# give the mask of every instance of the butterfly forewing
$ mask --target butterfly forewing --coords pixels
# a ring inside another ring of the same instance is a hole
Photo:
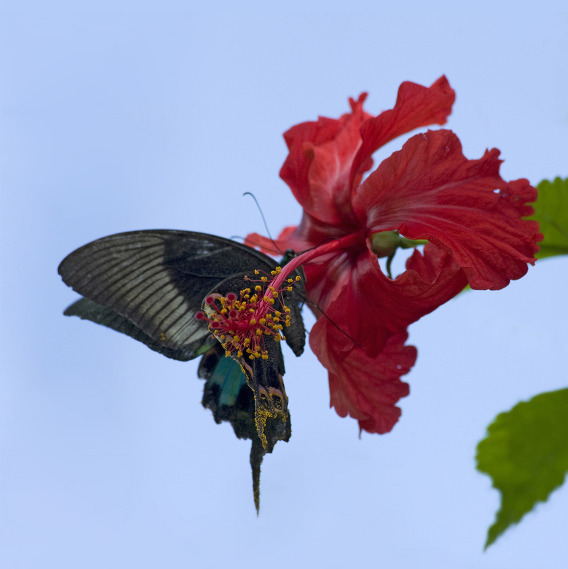
[[[116,234],[92,242],[78,249],[65,258],[58,269],[65,283],[101,308],[88,304],[73,305],[67,312],[105,325],[141,341],[153,349],[176,359],[190,359],[203,352],[199,350],[209,333],[207,327],[195,318],[205,296],[221,281],[232,274],[257,269],[269,272],[277,265],[270,257],[234,241],[203,233],[172,230],[148,230]]]

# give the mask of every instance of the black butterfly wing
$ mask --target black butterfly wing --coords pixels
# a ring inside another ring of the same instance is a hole
[[[243,439],[251,439],[257,436],[254,418],[254,398],[252,390],[248,386],[245,375],[240,365],[233,359],[225,356],[225,351],[219,342],[215,343],[201,358],[198,369],[198,377],[206,380],[202,402],[203,406],[211,410],[215,420],[219,424],[224,421],[231,423],[237,437]]]
[[[258,434],[256,419],[256,404],[254,390],[249,388],[247,374],[243,373],[241,365],[232,358],[226,357],[222,348],[218,342],[204,354],[200,362],[198,370],[198,376],[206,381],[202,403],[204,407],[210,409],[217,423],[226,421],[231,423],[237,438],[250,439],[264,449],[262,455],[273,450],[276,443],[280,440],[288,441],[291,434],[290,416],[287,407],[287,398],[283,401],[284,406],[279,413],[267,418],[264,427],[264,433],[267,443],[265,448]]]
[[[212,336],[205,322],[194,318],[210,292],[237,293],[250,285],[243,277],[247,272],[252,275],[255,269],[269,273],[278,265],[274,260],[255,250],[224,238],[201,233],[170,230],[149,230],[117,234],[94,241],[76,250],[63,260],[58,270],[66,284],[85,297],[70,305],[64,313],[95,322],[125,334],[170,358],[186,361],[202,355],[198,375],[206,380],[203,404],[212,411],[217,422],[226,421],[231,423],[238,437],[252,439],[251,459],[255,505],[259,507],[260,466],[265,453],[271,452],[279,440],[289,441],[291,431],[290,416],[283,382],[284,364],[280,344],[270,339],[267,345],[269,360],[240,361],[225,357],[224,350]],[[304,283],[300,280],[290,292],[284,292],[285,301],[291,312],[292,326],[286,330],[286,340],[296,355],[302,354],[305,343],[305,330],[301,316]]]
[[[224,357],[224,351],[219,344],[208,351],[201,360],[198,375],[207,380],[204,391],[203,405],[211,409],[217,422],[225,420],[231,422],[237,437],[252,439],[250,459],[252,469],[254,501],[258,513],[260,498],[260,468],[264,455],[273,451],[275,445],[279,440],[289,441],[291,434],[291,421],[283,378],[285,371],[281,345],[271,336],[264,336],[264,347],[268,354],[268,359],[239,357],[233,352],[231,358]],[[230,292],[237,292],[251,285],[244,274],[230,276],[217,285],[213,291],[225,296]],[[292,321],[292,325],[284,330],[287,339],[289,330],[298,338],[305,330],[301,319]],[[275,308],[283,310],[281,305]]]
[[[210,409],[217,423],[225,421],[230,422],[238,438],[248,439],[252,441],[250,460],[252,470],[254,503],[258,513],[260,505],[260,477],[261,465],[265,454],[272,451],[276,443],[280,440],[288,441],[291,435],[291,426],[289,413],[284,420],[268,421],[265,429],[268,445],[266,449],[257,433],[255,402],[253,391],[249,387],[241,366],[232,358],[226,357],[223,348],[218,343],[208,350],[201,359],[198,371],[198,377],[206,380],[202,403],[204,407]]]
[[[172,230],[148,230],[115,234],[92,242],[76,250],[63,260],[58,270],[64,281],[76,291],[106,310],[97,310],[90,304],[73,305],[67,312],[102,324],[129,335],[169,357],[187,360],[202,353],[204,340],[210,335],[203,322],[195,319],[195,314],[200,310],[203,298],[221,281],[231,274],[257,269],[269,272],[277,264],[270,257],[234,241],[203,233]]]
[[[276,441],[286,437],[286,423],[289,423],[288,400],[284,389],[283,376],[285,372],[284,363],[280,342],[276,341],[271,335],[263,336],[264,346],[267,352],[267,358],[254,358],[250,359],[246,356],[238,357],[232,352],[234,359],[239,365],[254,396],[256,423],[256,428],[265,448],[270,452]],[[231,292],[237,293],[251,284],[245,278],[245,273],[241,274],[229,277],[217,285],[213,291],[224,296]],[[269,428],[273,441],[267,434],[267,428]],[[282,306],[274,305],[278,309],[283,310]],[[274,425],[270,426],[273,419],[275,420]]]
[[[181,361],[189,361],[218,342],[209,336],[204,336],[201,342],[197,341],[187,346],[183,346],[177,349],[170,348],[154,340],[125,317],[111,309],[98,304],[87,298],[81,298],[66,309],[63,315],[74,316],[97,323],[129,336],[141,342],[153,350],[164,355],[169,358]]]

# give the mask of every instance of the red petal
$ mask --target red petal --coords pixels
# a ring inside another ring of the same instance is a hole
[[[340,329],[344,337],[352,340],[373,357],[382,351],[390,337],[404,332],[408,326],[458,294],[467,283],[464,273],[447,253],[428,243],[423,254],[416,250],[407,262],[407,270],[393,280],[383,274],[373,253],[365,248],[358,253],[352,250],[304,265],[307,293],[310,302],[316,304],[320,311],[314,310],[318,316],[323,313],[325,318]]]
[[[245,245],[252,248],[257,248],[266,254],[276,256],[281,256],[288,249],[294,248],[288,244],[288,235],[294,232],[296,228],[295,226],[291,226],[284,229],[278,239],[274,240],[256,233],[251,233],[247,235],[244,241]]]
[[[290,187],[294,195],[305,211],[314,217],[326,223],[344,225],[353,219],[348,202],[349,198],[349,173],[353,159],[361,142],[359,131],[361,125],[369,116],[361,109],[367,94],[362,94],[356,102],[351,100],[352,112],[344,115],[339,119],[321,118],[316,122],[305,122],[291,128],[284,135],[290,153],[280,171],[280,176]]]
[[[365,170],[365,163],[377,149],[399,136],[420,127],[436,124],[445,125],[455,99],[455,94],[446,77],[442,76],[428,88],[411,82],[404,82],[400,85],[396,103],[394,109],[386,111],[376,117],[366,121],[361,128],[362,143],[352,165],[351,178],[354,182],[353,189],[358,185],[357,175]]]
[[[282,255],[285,251],[290,249],[298,253],[301,253],[329,240],[342,236],[342,233],[338,233],[333,226],[329,226],[311,218],[308,214],[304,213],[301,222],[299,226],[291,226],[284,228],[276,240],[262,236],[256,233],[248,234],[244,242],[248,247],[257,247],[267,254],[277,256]]]
[[[331,240],[337,239],[345,236],[347,232],[342,228],[324,223],[304,212],[299,226],[291,226],[284,228],[277,239],[273,240],[255,233],[248,234],[245,240],[245,245],[252,247],[258,247],[264,252],[271,255],[282,255],[286,250],[291,249],[298,253],[301,253]]]
[[[408,334],[403,333],[389,339],[383,351],[374,357],[370,357],[365,351],[346,340],[345,336],[325,318],[321,318],[314,326],[310,334],[310,345],[320,361],[329,370],[330,404],[342,418],[348,414],[359,421],[360,428],[372,433],[385,433],[390,431],[402,413],[395,405],[399,399],[408,395],[409,391],[408,384],[401,381],[400,377],[408,372],[415,363],[417,352],[413,346],[403,346]]]
[[[495,149],[488,151],[480,160],[469,160],[464,157],[459,139],[451,131],[440,130],[414,136],[397,152],[383,162],[363,183],[353,200],[353,207],[370,232],[398,229],[403,235],[411,239],[426,239],[447,251],[464,270],[473,289],[499,289],[528,272],[527,263],[534,263],[534,256],[540,236],[537,222],[521,219],[534,211],[525,204],[536,200],[536,191],[526,179],[507,183],[499,175],[499,152]]]
[[[402,397],[408,395],[408,386],[400,380],[400,376],[408,372],[417,357],[414,347],[405,347],[407,326],[456,295],[466,284],[465,275],[448,254],[431,244],[426,244],[423,254],[416,250],[407,262],[407,270],[394,281],[383,275],[373,253],[365,249],[357,254],[352,250],[305,266],[309,300],[318,303],[323,313],[316,311],[319,317],[310,334],[310,345],[322,363],[329,371],[331,402],[340,416],[350,415],[358,420],[361,428],[370,432],[384,433],[390,431],[400,416],[400,411],[394,404]]]

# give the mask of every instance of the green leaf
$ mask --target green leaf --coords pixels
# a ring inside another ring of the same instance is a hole
[[[557,391],[539,394],[527,402],[521,402],[507,412],[499,414],[488,428],[488,436],[477,445],[477,467],[479,471],[486,473],[492,478],[494,487],[501,492],[501,506],[494,523],[488,530],[485,548],[492,544],[508,527],[520,521],[525,514],[532,510],[538,501],[545,502],[552,491],[563,484],[568,467],[568,388]]]
[[[537,185],[538,193],[537,202],[533,204],[536,213],[530,218],[539,221],[540,229],[545,238],[539,243],[540,249],[536,255],[537,259],[557,255],[568,254],[568,180],[557,177],[553,181],[543,180]]]

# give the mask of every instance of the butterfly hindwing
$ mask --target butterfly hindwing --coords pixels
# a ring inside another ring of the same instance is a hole
[[[233,351],[230,358],[226,357],[220,344],[207,352],[202,359],[198,372],[199,376],[207,380],[204,391],[203,405],[211,409],[217,421],[229,421],[238,437],[251,439],[252,443],[250,457],[253,479],[253,490],[255,505],[258,513],[260,501],[260,470],[264,455],[273,451],[275,445],[279,440],[289,441],[291,434],[291,421],[283,378],[285,372],[284,363],[280,342],[270,335],[265,335],[262,346],[266,352],[267,358],[251,358],[245,354],[240,357]],[[218,284],[212,292],[226,297],[231,292],[239,296],[241,291],[251,286],[246,274],[242,273],[228,278]],[[288,330],[296,328],[304,332],[303,322],[300,318],[284,331],[287,337]],[[274,309],[282,311],[282,306],[279,301]],[[296,331],[298,339],[301,335]]]
[[[160,342],[154,340],[125,317],[111,309],[98,304],[87,298],[81,298],[66,309],[63,315],[74,316],[97,323],[129,336],[144,344],[153,350],[164,355],[169,358],[181,361],[189,361],[204,352],[217,342],[207,334],[191,344],[176,349],[167,347]]]
[[[242,369],[254,397],[256,429],[264,447],[271,450],[277,440],[282,440],[288,435],[286,426],[289,422],[288,401],[284,387],[283,376],[285,372],[284,363],[280,342],[275,340],[272,335],[263,335],[261,339],[263,347],[267,353],[267,358],[253,357],[248,357],[246,353],[240,358],[233,351],[231,354]],[[219,283],[212,292],[218,293],[224,296],[231,292],[239,296],[241,291],[251,286],[246,274],[242,273],[228,278]],[[274,307],[282,311],[283,307],[278,302]]]
[[[291,426],[289,412],[284,420],[268,421],[265,430],[268,445],[265,449],[258,434],[256,420],[255,397],[247,382],[247,378],[239,364],[232,358],[226,357],[223,348],[218,343],[208,350],[201,359],[198,371],[198,377],[206,380],[202,403],[204,407],[210,409],[217,423],[225,421],[230,422],[238,438],[248,439],[252,441],[250,459],[253,481],[253,493],[256,510],[259,511],[260,503],[260,471],[264,456],[268,452],[272,452],[275,444],[280,440],[288,441],[291,435]]]

